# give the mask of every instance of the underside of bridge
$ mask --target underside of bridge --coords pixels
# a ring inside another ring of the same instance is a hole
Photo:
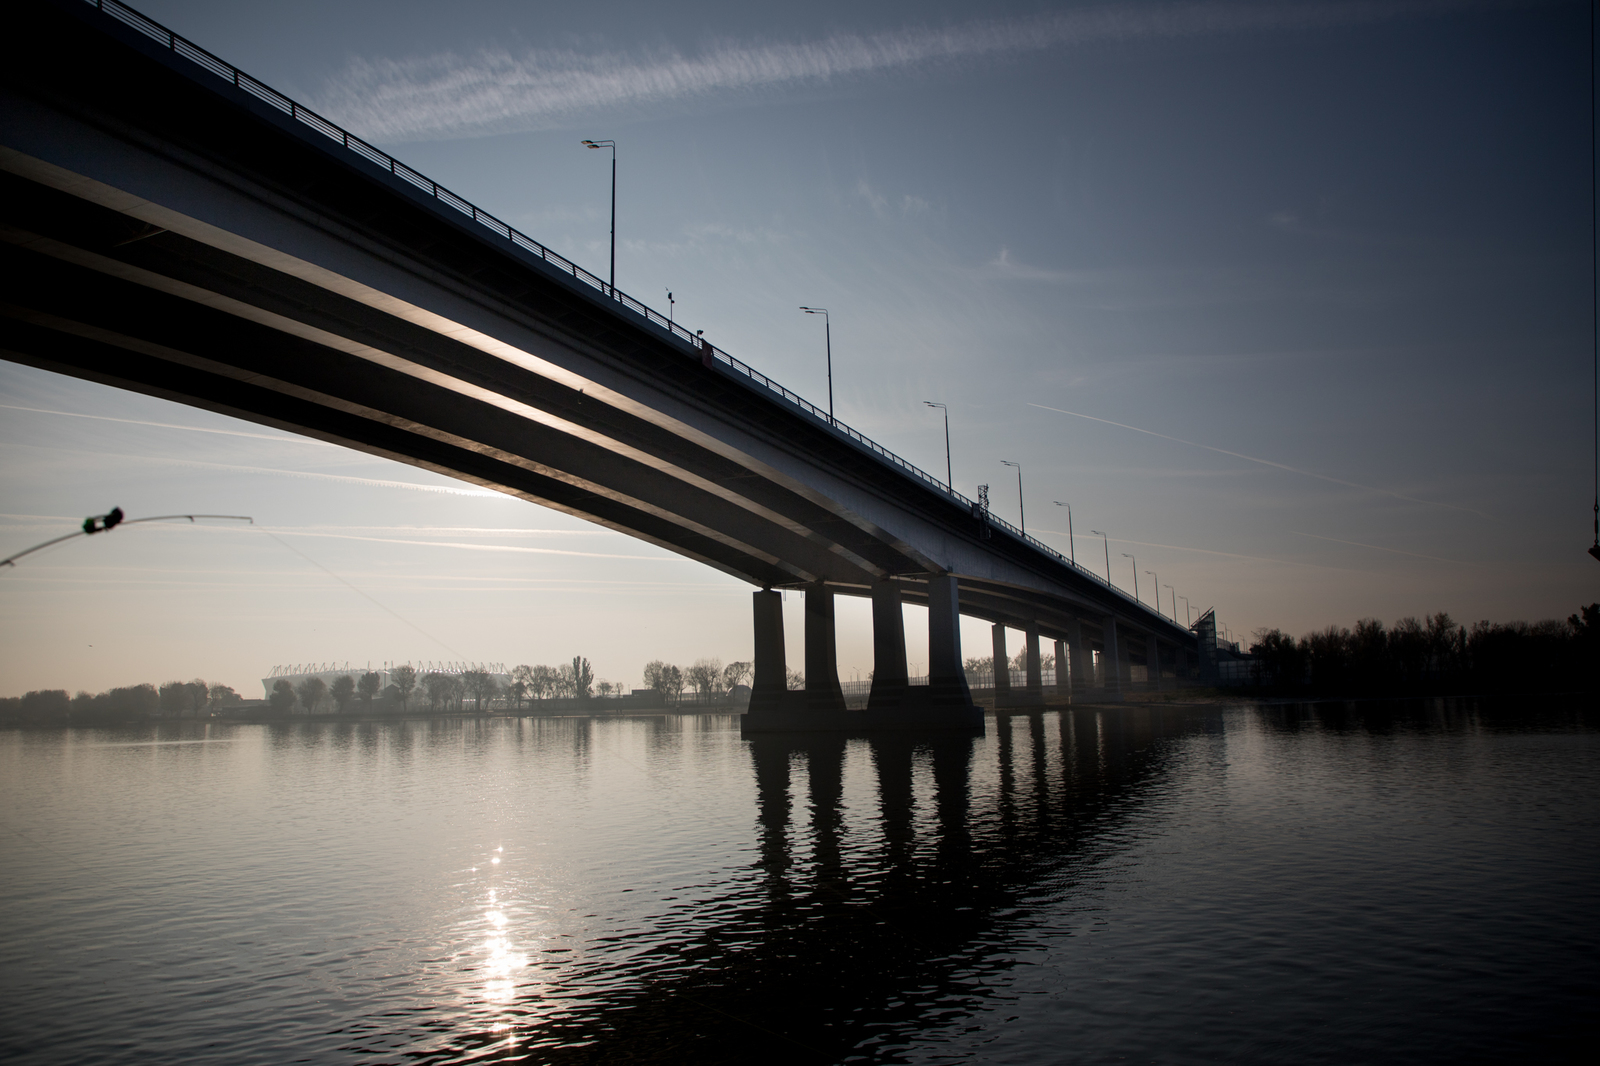
[[[929,605],[945,700],[971,707],[960,673],[956,611],[1083,647],[1082,622],[1105,632],[1101,647],[1116,664],[1116,629],[1187,651],[1194,639],[1186,630],[984,515],[931,479],[783,394],[707,344],[635,311],[538,246],[391,161],[387,166],[292,108],[288,113],[213,60],[202,64],[168,37],[79,0],[34,0],[13,14],[0,69],[0,352],[4,358],[301,433],[441,473],[587,519],[698,560],[763,589],[806,588],[830,644],[833,593]],[[898,667],[877,672],[904,678],[904,634]],[[842,707],[818,689],[810,704]]]

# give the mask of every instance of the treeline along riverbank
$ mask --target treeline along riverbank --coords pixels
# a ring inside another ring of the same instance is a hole
[[[1335,626],[1294,638],[1275,628],[1256,631],[1251,647],[1251,683],[1264,694],[1328,696],[1393,696],[1572,692],[1600,692],[1600,604],[1592,604],[1564,620],[1459,625],[1446,613],[1403,618],[1387,629],[1379,619],[1361,619],[1353,629]]]

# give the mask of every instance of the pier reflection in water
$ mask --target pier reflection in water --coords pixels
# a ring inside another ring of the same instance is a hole
[[[0,733],[1,900],[9,919],[0,947],[0,1058],[23,1063],[66,1062],[966,1062],[1577,1061],[1600,984],[1600,901],[1591,858],[1600,844],[1600,736],[1590,707],[1500,713],[1466,703],[1383,708],[1088,709],[991,718],[984,736],[740,739],[736,718],[693,717],[195,727]]]

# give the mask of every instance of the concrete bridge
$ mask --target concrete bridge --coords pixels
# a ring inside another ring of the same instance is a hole
[[[1006,627],[1025,633],[1027,683],[996,692],[1002,704],[1041,703],[1040,641],[1054,640],[1076,698],[1118,701],[1134,655],[1158,678],[1190,675],[1200,664],[1196,634],[1128,596],[734,358],[414,170],[115,0],[26,0],[9,14],[0,73],[0,256],[8,280],[0,304],[0,355],[14,361],[193,405],[438,471],[617,529],[752,583],[756,677],[746,730],[981,725],[962,668],[959,614],[990,620],[999,657]],[[844,711],[833,636],[835,595],[872,598],[875,682],[867,712]],[[805,591],[805,693],[788,693],[779,589]],[[929,607],[929,686],[908,686],[901,603]]]

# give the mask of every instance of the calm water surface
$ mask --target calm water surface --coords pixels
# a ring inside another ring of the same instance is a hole
[[[1600,715],[1591,707],[1437,704],[1052,713],[991,719],[984,738],[746,742],[730,717],[507,720],[0,732],[0,1058],[16,1063],[881,1062],[1275,1063],[1585,1061],[1600,1039]]]

